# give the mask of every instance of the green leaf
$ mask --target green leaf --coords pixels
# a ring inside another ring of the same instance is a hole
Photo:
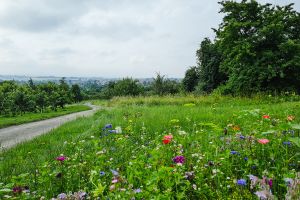
[[[265,132],[262,132],[262,135],[266,135],[271,134],[277,132],[274,130],[269,130]]]
[[[289,140],[297,146],[300,147],[300,138],[289,138]]]
[[[300,130],[300,124],[292,124],[291,126],[293,129]]]
[[[7,193],[12,192],[12,189],[4,188],[5,189],[0,189],[0,193]]]

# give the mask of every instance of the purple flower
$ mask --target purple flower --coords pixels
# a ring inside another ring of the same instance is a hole
[[[244,157],[244,160],[247,161],[248,161],[248,157]]]
[[[237,179],[237,184],[241,186],[246,186],[246,180],[244,179],[239,179],[238,181]]]
[[[64,156],[60,156],[56,158],[57,161],[64,162],[62,161],[66,160],[66,157]]]
[[[134,193],[141,193],[143,191],[139,188],[137,189],[136,190],[135,188]]]
[[[185,161],[185,157],[183,156],[177,156],[173,158],[173,162],[178,163],[179,163],[183,164]]]
[[[119,173],[115,170],[111,170],[112,174],[115,176],[119,176]]]
[[[268,185],[269,185],[271,189],[273,185],[273,180],[271,179],[268,180]]]
[[[22,193],[23,189],[21,188],[23,187],[17,186],[13,188],[13,193]]]
[[[241,135],[238,137],[241,139],[245,139],[245,136]]]
[[[64,193],[62,193],[58,195],[57,198],[63,200],[67,199],[67,195]]]

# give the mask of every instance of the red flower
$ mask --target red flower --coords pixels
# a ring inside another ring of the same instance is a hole
[[[269,140],[267,139],[260,139],[257,141],[261,144],[265,144],[269,143]]]
[[[270,119],[270,116],[268,115],[263,115],[262,117],[265,119]]]
[[[172,140],[164,139],[163,142],[165,144],[169,144],[171,141]]]
[[[172,141],[173,137],[172,135],[165,135],[163,141],[164,144],[168,144]]]

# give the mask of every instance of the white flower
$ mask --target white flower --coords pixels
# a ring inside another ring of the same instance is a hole
[[[119,126],[118,126],[115,128],[116,132],[116,133],[121,134],[122,132],[122,128]]]

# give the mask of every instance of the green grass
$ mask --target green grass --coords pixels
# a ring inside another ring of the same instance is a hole
[[[19,125],[25,123],[43,120],[68,114],[82,111],[88,110],[92,109],[88,106],[84,105],[69,105],[64,108],[58,108],[57,111],[52,111],[50,110],[46,112],[40,113],[25,113],[25,114],[13,117],[4,116],[0,116],[0,128],[2,128],[14,125]]]
[[[30,194],[29,198],[36,199],[45,196],[49,199],[61,193],[84,191],[92,198],[107,196],[111,199],[130,199],[134,197],[140,199],[239,199],[257,199],[255,192],[265,189],[271,189],[273,194],[280,199],[284,199],[287,191],[294,189],[286,186],[284,179],[288,178],[295,179],[300,170],[299,140],[300,102],[289,99],[282,100],[269,97],[252,99],[221,97],[173,97],[156,97],[140,98],[118,98],[106,103],[113,107],[108,110],[101,110],[92,117],[79,119],[68,123],[48,134],[0,153],[0,197],[5,194],[21,198],[27,195],[14,194],[8,191],[1,193],[1,188],[8,189],[18,186],[29,186],[30,190],[36,192]],[[253,174],[260,179],[272,180],[274,185],[270,187],[266,181],[262,182],[251,189],[248,175]],[[110,134],[106,131],[102,131],[103,126],[110,123],[115,127],[120,126],[123,134]],[[178,155],[182,155],[186,158],[182,166],[176,164],[171,159]],[[174,137],[170,144],[164,145],[162,141],[163,137],[171,133]],[[266,138],[271,141],[267,144],[263,145],[257,142],[260,138]],[[248,182],[246,186],[237,185],[237,179],[244,179]],[[61,154],[69,158],[62,162],[54,160]],[[294,141],[290,147],[282,143],[289,140]],[[286,121],[289,115],[295,116],[294,121]],[[117,170],[120,175],[112,175],[111,170]],[[263,119],[262,115],[269,115],[272,119]],[[193,173],[187,179],[187,172]],[[228,130],[224,136],[224,128]],[[239,152],[233,155],[231,151]],[[241,139],[241,134],[246,139]]]

